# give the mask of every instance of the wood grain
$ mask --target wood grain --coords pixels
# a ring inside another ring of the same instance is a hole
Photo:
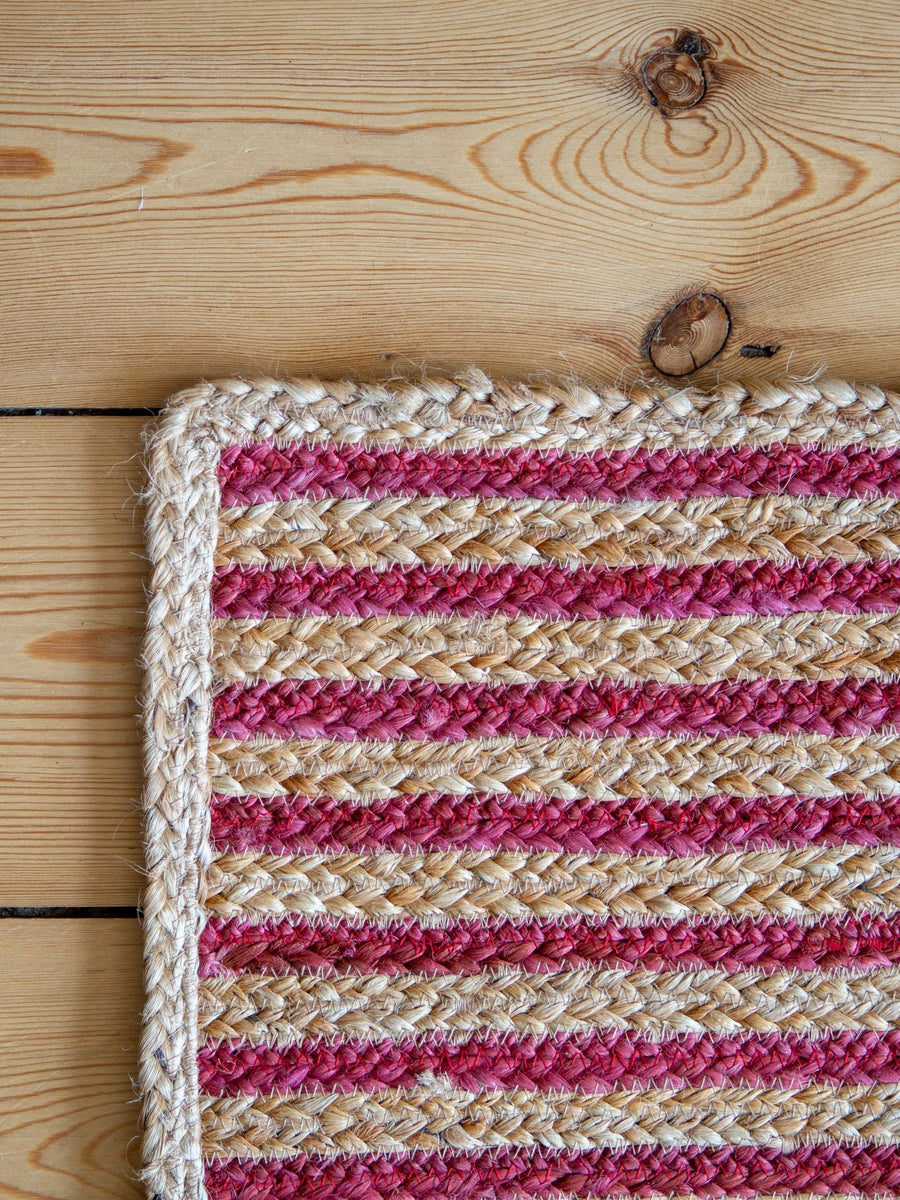
[[[718,292],[732,311],[735,327],[724,352],[694,378],[828,372],[900,385],[897,191],[900,142],[900,10],[888,0],[737,0],[695,0],[694,4],[544,0],[364,0],[297,5],[293,0],[219,0],[62,4],[55,0],[9,0],[0,50],[0,213],[6,250],[0,268],[4,312],[0,348],[7,404],[114,405],[151,403],[196,377],[256,372],[377,374],[478,363],[497,373],[580,373],[594,379],[654,376],[639,348],[646,331],[678,300],[696,291]],[[670,45],[686,19],[710,47],[707,93],[697,107],[667,114],[651,106],[639,67],[657,47]],[[782,346],[770,360],[739,357],[745,343]]]
[[[136,718],[139,683],[137,660],[143,615],[141,526],[134,493],[141,483],[137,455],[142,420],[127,418],[4,418],[0,424],[0,802],[0,905],[71,905],[136,904],[140,889],[139,804],[141,777]]]
[[[122,1200],[143,1195],[134,1178],[138,1162],[138,1110],[131,1081],[136,1075],[140,1004],[140,930],[136,920],[7,920],[0,922],[0,1062],[0,1197],[20,1200]]]

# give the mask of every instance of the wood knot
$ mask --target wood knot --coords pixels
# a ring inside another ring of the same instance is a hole
[[[645,59],[641,72],[643,82],[650,96],[651,104],[667,109],[682,110],[696,106],[705,96],[707,85],[706,75],[702,61],[709,51],[707,45],[699,35],[691,33],[682,33],[671,47],[655,52]]]
[[[730,332],[731,324],[729,311],[722,299],[710,293],[697,293],[682,301],[667,311],[650,332],[647,342],[647,352],[653,364],[661,373],[671,376],[680,376],[688,374],[709,362],[723,349]]]

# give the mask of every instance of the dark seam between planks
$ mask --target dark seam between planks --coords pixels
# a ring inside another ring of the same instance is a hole
[[[0,919],[36,919],[114,918],[119,919],[123,918],[134,919],[143,916],[139,906],[6,906],[0,908]]]
[[[51,417],[112,416],[116,417],[129,416],[149,417],[159,415],[162,411],[162,407],[114,408],[72,407],[68,408],[55,408],[43,406],[29,407],[0,407],[0,417]]]

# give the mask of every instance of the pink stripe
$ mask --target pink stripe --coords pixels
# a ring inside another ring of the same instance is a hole
[[[638,566],[613,570],[599,567],[513,566],[390,568],[386,570],[343,568],[330,570],[316,564],[280,568],[227,566],[217,569],[211,588],[216,617],[255,618],[321,614],[355,616],[432,614],[471,617],[501,615],[593,620],[604,617],[649,616],[676,618],[727,615],[784,615],[798,611],[855,612],[876,609],[896,609],[900,600],[900,562],[839,562],[831,559],[786,565],[762,561],[728,562],[682,567]]]
[[[275,855],[356,850],[530,849],[588,853],[671,854],[685,855],[771,845],[836,844],[851,842],[868,845],[900,843],[900,798],[857,795],[822,798],[795,796],[747,798],[720,796],[669,803],[651,797],[598,802],[583,797],[572,802],[544,797],[529,801],[508,793],[459,796],[428,793],[415,798],[395,797],[360,806],[336,799],[280,795],[269,798],[213,796],[211,811],[211,838],[217,852],[260,850]]]
[[[239,505],[285,499],[299,495],[352,497],[409,494],[448,496],[527,497],[570,500],[679,499],[695,496],[782,494],[846,496],[877,492],[892,494],[900,493],[900,450],[855,446],[833,450],[776,443],[766,447],[731,447],[700,451],[641,450],[572,455],[519,448],[493,452],[477,451],[445,452],[356,445],[291,445],[280,449],[270,443],[229,446],[222,454],[219,473],[223,505]]]
[[[279,1161],[227,1160],[206,1164],[206,1184],[209,1200],[486,1200],[513,1200],[564,1195],[646,1197],[691,1194],[703,1200],[716,1200],[727,1195],[752,1199],[760,1194],[815,1193],[822,1195],[897,1195],[900,1191],[900,1145],[810,1144],[788,1151],[769,1146],[663,1148],[652,1146],[579,1152],[526,1149],[503,1149],[471,1154],[460,1153],[348,1156],[335,1159],[300,1156]]]
[[[714,968],[730,972],[746,970],[870,970],[900,962],[900,916],[868,917],[849,914],[827,918],[809,927],[791,919],[766,918],[704,922],[687,919],[667,924],[632,926],[619,919],[516,922],[462,922],[427,929],[410,920],[389,926],[308,919],[300,917],[271,918],[258,924],[212,917],[199,937],[200,973],[204,978],[250,972],[282,977],[303,971],[323,975],[371,974],[474,975],[484,972],[518,970],[541,974],[601,966],[641,968],[656,971]]]
[[[215,698],[212,735],[242,740],[258,735],[274,738],[319,738],[342,742],[398,740],[452,742],[491,737],[601,737],[722,736],[813,733],[831,736],[864,734],[900,719],[900,683],[850,679],[815,682],[762,679],[695,685],[666,685],[653,682],[630,688],[609,681],[492,686],[487,684],[444,686],[429,680],[389,681],[378,687],[352,682],[310,680],[228,687]]]
[[[617,1030],[540,1039],[490,1036],[457,1044],[439,1038],[393,1043],[306,1041],[281,1048],[222,1043],[202,1047],[198,1059],[201,1091],[220,1097],[294,1090],[345,1092],[356,1089],[415,1088],[426,1071],[449,1080],[456,1086],[477,1092],[485,1089],[576,1090],[599,1094],[618,1088],[689,1086],[759,1086],[800,1087],[812,1083],[869,1085],[900,1082],[900,1031],[856,1033],[845,1031],[814,1039],[792,1034],[749,1035],[741,1038],[694,1034],[659,1042]]]

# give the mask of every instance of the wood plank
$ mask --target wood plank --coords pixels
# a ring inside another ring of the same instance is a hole
[[[136,717],[139,676],[137,661],[143,617],[141,526],[134,494],[141,484],[137,460],[142,421],[137,417],[55,418],[6,418],[0,421],[0,666],[0,905],[134,905],[141,889],[139,815],[141,776]]]
[[[138,1109],[131,1080],[136,1077],[140,1011],[142,1006],[140,929],[136,920],[5,920],[0,923],[0,1060],[4,1064],[0,1079],[0,1196],[25,1200],[116,1200],[144,1195],[134,1178],[139,1164]]]
[[[900,85],[900,8],[861,0],[695,0],[689,18],[714,49],[706,98],[696,107],[668,117],[652,107],[639,79],[640,63],[687,20],[682,3],[515,0],[365,0],[297,5],[291,0],[162,0],[61,4],[56,0],[8,0],[1,48],[0,175],[3,404],[144,405],[200,376],[261,372],[377,374],[478,363],[495,373],[581,373],[591,378],[654,376],[639,347],[650,322],[686,293],[712,288],[732,306],[733,332],[724,352],[695,377],[706,384],[720,376],[830,373],[900,386],[897,206]],[[772,360],[739,357],[746,343],[781,343]]]

